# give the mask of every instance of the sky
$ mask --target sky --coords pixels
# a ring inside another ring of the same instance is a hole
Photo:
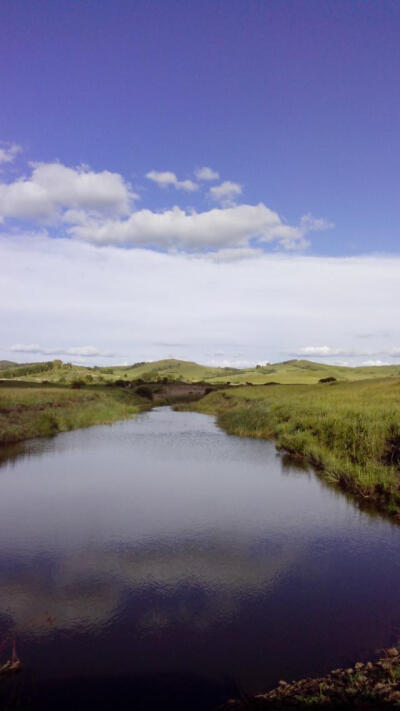
[[[45,0],[2,0],[0,14],[0,358],[21,362],[57,358],[89,365],[123,363],[174,357],[216,365],[248,366],[298,357],[352,365],[400,363],[400,330],[397,305],[400,301],[399,180],[400,130],[400,3],[396,0]]]

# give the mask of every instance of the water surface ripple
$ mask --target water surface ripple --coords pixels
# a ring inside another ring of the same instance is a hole
[[[151,709],[211,709],[230,696],[264,689],[280,679],[318,673],[374,655],[377,649],[394,643],[400,630],[400,529],[382,518],[360,511],[350,500],[276,452],[273,443],[229,436],[217,428],[212,417],[160,408],[115,425],[90,428],[27,443],[9,451],[0,469],[0,637],[16,636],[25,672],[0,688],[24,709]]]

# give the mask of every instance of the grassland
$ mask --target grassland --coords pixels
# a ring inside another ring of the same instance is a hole
[[[141,380],[154,382],[167,379],[168,381],[203,382],[210,384],[222,384],[243,385],[247,383],[256,384],[264,384],[270,382],[277,382],[281,384],[313,384],[326,377],[332,377],[341,382],[345,382],[386,377],[400,377],[400,365],[351,367],[332,365],[304,360],[291,360],[280,363],[260,365],[254,368],[223,368],[200,365],[194,362],[171,359],[144,363],[138,363],[125,366],[95,367],[86,367],[63,362],[59,360],[47,362],[18,365],[5,361],[3,366],[0,365],[0,379],[17,379],[21,381],[70,384],[77,379],[90,383],[104,384],[121,380],[128,382],[135,380]]]
[[[292,385],[248,386],[215,391],[189,407],[197,411],[216,415],[219,425],[229,434],[262,438],[274,438],[279,446],[313,464],[328,481],[343,488],[363,501],[400,518],[400,378],[387,378],[378,380],[310,385]]]
[[[0,388],[0,444],[13,443],[33,437],[48,436],[60,432],[85,427],[96,424],[106,424],[125,418],[150,406],[148,402],[129,390],[113,387],[86,386],[77,390],[66,386],[37,385],[25,383],[3,383]]]
[[[340,381],[349,381],[383,377],[400,377],[400,366],[373,366],[356,368],[317,363],[305,360],[292,360],[280,363],[262,365],[247,369],[208,367],[193,362],[170,359],[130,366],[116,367],[112,368],[113,373],[108,373],[109,369],[101,369],[101,376],[114,379],[119,378],[153,380],[168,378],[172,380],[179,379],[187,382],[202,381],[212,384],[220,384],[229,383],[233,385],[260,384],[271,382],[290,384],[301,383],[308,384],[317,383],[321,378],[332,377]]]

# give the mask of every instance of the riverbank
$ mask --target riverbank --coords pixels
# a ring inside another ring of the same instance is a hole
[[[362,502],[400,519],[400,378],[390,378],[381,380],[345,383],[336,382],[313,385],[271,385],[239,387],[208,394],[198,402],[186,407],[204,413],[216,415],[218,424],[229,434],[262,438],[275,438],[277,446],[313,465],[325,480],[354,495]]]
[[[57,385],[37,385],[30,383],[13,383],[6,384],[2,383],[0,387],[0,444],[11,444],[35,437],[50,436],[60,432],[102,424],[109,424],[118,420],[125,419],[142,410],[150,408],[149,401],[132,391],[115,387],[89,386],[73,388],[69,386]]]
[[[394,647],[385,651],[384,655],[374,663],[370,662],[364,663],[358,662],[352,668],[334,670],[324,677],[303,679],[290,683],[281,680],[278,687],[266,693],[240,700],[229,700],[219,711],[249,711],[249,709],[260,709],[260,711],[276,711],[286,709],[303,709],[312,707],[314,709],[387,709],[400,707],[400,651]]]

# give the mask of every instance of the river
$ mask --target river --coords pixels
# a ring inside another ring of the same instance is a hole
[[[286,456],[277,452],[272,442],[229,436],[217,427],[212,417],[163,407],[110,426],[93,427],[25,443],[6,451],[0,469],[0,662],[8,658],[9,640],[14,639],[25,670],[14,678],[0,681],[0,695],[19,708],[35,710],[140,709],[211,710],[229,697],[265,689],[281,680],[316,674],[374,656],[377,650],[395,643],[400,632],[400,529],[388,520],[361,510],[340,492],[325,485],[311,470],[302,469]]]

